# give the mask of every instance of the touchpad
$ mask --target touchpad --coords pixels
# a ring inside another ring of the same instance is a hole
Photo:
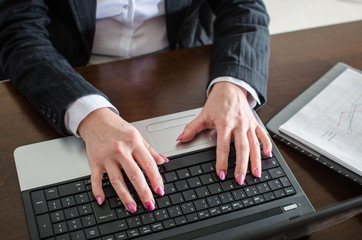
[[[192,141],[185,143],[181,143],[176,140],[183,131],[186,125],[196,118],[196,115],[190,115],[151,124],[146,127],[147,131],[152,143],[151,144],[155,150],[159,153],[169,155],[166,153],[173,153],[183,149],[187,149],[194,148],[198,146],[203,146],[206,144],[211,144],[211,140],[209,134],[204,131],[196,135],[196,136]]]

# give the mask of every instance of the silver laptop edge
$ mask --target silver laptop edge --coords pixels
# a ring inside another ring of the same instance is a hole
[[[21,191],[24,191],[56,183],[91,175],[91,167],[86,152],[84,143],[81,139],[74,137],[65,137],[57,139],[23,146],[17,148],[14,153],[15,162]],[[159,153],[168,157],[174,156],[185,153],[211,147],[216,145],[216,135],[215,131],[205,131],[197,136],[196,139],[188,143],[183,144],[176,141],[177,137],[181,134],[186,125],[198,116],[203,108],[199,108],[186,111],[148,119],[132,123],[139,131],[148,143]]]

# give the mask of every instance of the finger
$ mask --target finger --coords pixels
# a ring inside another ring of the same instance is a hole
[[[169,162],[169,159],[166,157],[157,153],[143,138],[143,143],[147,149],[150,154],[151,154],[157,165],[159,165]]]
[[[243,185],[245,179],[248,166],[249,156],[249,152],[250,152],[248,140],[246,133],[239,132],[238,134],[234,133],[234,144],[236,152],[236,164],[234,176],[239,185]]]
[[[136,163],[132,156],[128,156],[122,155],[124,156],[120,156],[122,160],[122,166],[128,178],[132,184],[145,207],[146,208],[151,211],[155,209],[155,202],[151,191],[141,170]],[[152,162],[154,162],[153,159]]]
[[[131,213],[135,213],[137,210],[137,206],[132,196],[129,191],[119,167],[117,164],[114,164],[110,166],[108,165],[107,171],[110,182],[113,188],[117,194],[119,198],[127,210],[131,212]]]
[[[217,138],[216,159],[216,170],[218,175],[221,180],[224,180],[226,175],[227,175],[228,164],[228,160],[230,149],[231,134],[230,133],[227,129],[224,129],[217,131]]]
[[[263,148],[263,151],[266,156],[272,157],[272,144],[270,139],[264,128],[258,125],[255,132],[256,132],[256,134],[262,144]]]
[[[94,167],[93,169],[92,167],[91,178],[91,182],[92,192],[94,196],[97,201],[98,205],[102,205],[105,199],[105,195],[103,190],[102,187],[103,172],[102,169]]]
[[[184,129],[183,133],[178,137],[176,141],[186,142],[192,140],[195,136],[197,134],[205,129],[203,118],[203,116],[201,113],[199,116],[188,124],[186,126]]]
[[[137,150],[139,151],[134,152],[134,159],[136,159],[139,165],[144,171],[150,181],[151,186],[155,193],[156,192],[158,195],[163,196],[164,194],[164,187],[162,178],[160,174],[157,166],[151,155],[147,150],[145,147],[141,147]]]
[[[248,133],[247,134],[249,144],[250,152],[251,171],[255,177],[261,177],[261,164],[260,149],[260,145],[254,129],[249,129]]]

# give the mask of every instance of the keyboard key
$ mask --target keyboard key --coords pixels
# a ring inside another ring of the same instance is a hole
[[[278,161],[274,158],[269,158],[267,159],[262,161],[262,170],[265,170],[273,168],[279,166]]]
[[[287,187],[291,185],[291,184],[287,177],[283,177],[278,180],[282,183],[283,187]]]
[[[34,210],[37,215],[40,214],[44,213],[48,211],[48,207],[46,201],[45,196],[43,191],[35,191],[37,192],[32,192],[31,195],[32,200],[33,204]]]
[[[139,231],[142,236],[152,233],[152,229],[151,229],[150,225],[145,225],[147,226],[143,226],[139,228]]]
[[[226,193],[219,194],[219,197],[221,201],[223,204],[228,203],[234,201],[234,199],[231,193],[230,192],[226,192]]]
[[[71,240],[70,236],[68,235],[70,234],[61,234],[63,235],[58,235],[56,238],[56,240]]]
[[[187,222],[187,220],[185,216],[182,216],[178,217],[174,219],[177,226],[186,224]]]
[[[65,222],[58,222],[60,223],[53,224],[54,233],[56,234],[60,234],[65,232],[69,230],[68,229],[67,226]]]
[[[167,229],[175,227],[176,225],[175,221],[173,219],[169,219],[167,220],[166,220],[162,222],[165,229]]]
[[[268,184],[272,190],[274,190],[282,188],[282,186],[278,179],[273,179],[275,180],[268,181]]]
[[[57,199],[55,200],[49,201],[48,204],[49,211],[51,211],[58,210],[62,208],[61,203],[59,199]]]
[[[75,203],[75,198],[72,196],[68,196],[61,199],[62,206],[64,207],[64,208],[73,206],[77,203]]]
[[[165,195],[173,194],[171,193],[176,193],[177,191],[175,185],[172,183],[167,183],[164,185]]]
[[[169,218],[169,217],[168,213],[166,209],[162,209],[158,210],[155,210],[154,213],[155,216],[157,221],[161,221]]]
[[[182,211],[179,205],[175,205],[177,206],[172,206],[168,208],[167,209],[170,217],[173,218],[179,216],[183,215],[182,214]]]
[[[255,205],[255,204],[251,198],[249,198],[241,200],[243,205],[243,206],[248,207]]]
[[[202,175],[201,174],[200,179],[203,185],[205,185],[210,184],[214,182],[214,179],[211,174],[204,174],[206,175]]]
[[[212,184],[207,186],[207,187],[210,192],[211,195],[218,194],[218,193],[222,193],[222,189],[219,183],[216,183]]]
[[[271,192],[263,194],[264,199],[267,201],[271,201],[276,199],[275,195]]]
[[[125,220],[119,220],[111,222],[110,222],[99,225],[99,230],[102,235],[107,235],[112,233],[124,231],[124,230],[128,229],[127,224]]]
[[[228,181],[223,181],[220,183],[221,189],[222,187],[223,191],[230,191],[235,189],[235,187],[231,180],[226,180]]]
[[[131,228],[140,227],[142,224],[141,220],[139,216],[131,216],[133,217],[128,217],[126,220],[127,223],[129,228]]]
[[[138,229],[130,229],[132,230],[128,230],[127,233],[128,237],[131,238],[135,238],[140,236],[140,233]]]
[[[75,182],[59,186],[58,188],[59,194],[61,197],[74,194],[79,193],[86,191],[86,189],[83,181],[77,181],[79,182]]]
[[[230,204],[224,204],[226,205],[221,205],[220,208],[221,212],[224,213],[231,212],[233,210]]]
[[[244,190],[247,196],[250,197],[254,196],[259,194],[259,193],[256,188],[255,186],[248,186],[244,188]]]
[[[154,233],[155,232],[160,231],[164,229],[162,223],[153,223],[155,224],[151,224],[151,227]]]
[[[245,181],[246,181],[248,185],[252,185],[256,184],[260,182],[260,179],[255,177],[252,175],[247,175]]]
[[[168,196],[164,196],[162,197],[156,198],[156,201],[159,208],[163,208],[171,206],[171,202]]]
[[[210,196],[210,193],[207,187],[205,186],[197,188],[196,187],[195,191],[198,197],[199,198],[201,198],[205,197]]]
[[[189,223],[191,223],[199,220],[198,214],[196,213],[193,213],[186,215],[186,218]]]
[[[178,179],[176,172],[172,171],[173,172],[168,172],[164,174],[165,179],[167,183],[177,181],[175,180],[179,180]]]
[[[80,194],[75,195],[75,199],[77,204],[89,203],[87,202],[89,202],[89,199],[88,194],[84,193]]]
[[[172,204],[177,205],[175,204],[179,204],[185,201],[184,200],[184,199],[182,195],[180,194],[182,193],[175,193],[177,194],[173,194],[169,196],[172,203]]]
[[[268,172],[272,179],[279,178],[285,175],[283,171],[280,167],[276,167],[278,168],[275,168],[268,170]]]
[[[51,187],[53,188],[49,188],[45,190],[44,191],[45,195],[47,200],[52,200],[58,198],[59,198],[59,196],[58,189],[55,187]]]
[[[238,189],[236,190],[235,190],[231,192],[235,200],[239,200],[247,197],[246,196],[246,195],[242,189]]]
[[[189,190],[182,192],[183,198],[184,196],[185,201],[191,201],[197,199],[197,197],[196,192],[192,189],[190,190]]]
[[[189,187],[186,180],[180,180],[182,181],[178,181],[174,183],[176,187],[177,191],[181,192],[182,191],[189,189]]]
[[[53,235],[53,231],[50,219],[49,214],[44,214],[36,217],[36,219],[38,226],[40,237],[43,238],[49,237]]]
[[[207,218],[211,217],[210,216],[210,214],[208,210],[202,210],[204,211],[200,211],[197,213],[200,220]]]
[[[114,235],[117,240],[121,240],[128,239],[127,234],[125,231],[123,232],[117,233]]]
[[[72,207],[72,208],[65,209],[64,212],[66,219],[71,219],[79,216],[79,215],[78,211],[76,207]]]
[[[203,172],[200,166],[198,165],[196,166],[194,166],[189,168],[189,173],[190,171],[192,177],[193,176],[201,175]]]
[[[263,182],[271,180],[271,178],[267,171],[262,171],[262,174],[260,179],[259,177],[260,182]]]
[[[123,207],[119,207],[121,208],[117,208],[116,211],[117,217],[120,219],[127,218],[125,217],[132,216],[130,215],[132,214]],[[140,205],[137,205],[137,209],[139,206]],[[138,213],[138,210],[137,211]]]
[[[197,211],[203,210],[208,208],[209,207],[205,199],[200,199],[193,201],[193,203]]]
[[[81,220],[79,219],[75,219],[67,221],[68,229],[71,231],[77,230],[82,228]]]
[[[182,169],[176,171],[176,172],[179,179],[182,179],[189,178],[191,175],[187,168]]]
[[[219,207],[212,207],[214,208],[210,208],[209,211],[211,216],[216,216],[221,214],[221,211]]]
[[[90,203],[78,206],[78,210],[81,216],[87,215],[93,213],[93,210],[90,204],[88,204]]]
[[[221,205],[222,202],[221,201],[218,196],[210,196],[212,197],[207,197],[206,199],[208,204],[210,207],[214,207],[220,205]]]
[[[190,188],[194,188],[202,186],[202,184],[199,178],[200,177],[192,177],[194,178],[187,179],[188,184]]]
[[[153,212],[149,212],[142,214],[140,217],[144,225],[145,224],[150,224],[156,222],[155,216],[154,216]]]
[[[183,214],[185,214],[185,215],[195,211],[195,208],[192,202],[188,202],[188,203],[181,204],[180,206],[182,210]]]
[[[95,217],[92,215],[88,215],[90,216],[86,216],[81,218],[82,224],[85,227],[90,227],[95,225],[96,223]]]
[[[281,198],[286,196],[286,194],[283,189],[278,189],[280,190],[277,190],[273,192],[276,198]]]
[[[117,218],[116,215],[115,211],[112,209],[110,209],[110,206],[107,200],[100,206],[95,202],[93,202],[91,203],[94,210],[95,216],[97,223],[102,223],[114,220]]]
[[[262,194],[267,192],[271,191],[271,190],[268,184],[266,183],[262,183],[260,184],[259,184],[256,186],[258,190],[258,192]]]
[[[257,195],[259,196],[255,196],[252,198],[255,204],[259,204],[265,202],[265,200],[263,196],[261,195]]]
[[[295,192],[294,188],[290,186],[291,187],[284,188],[284,190],[287,195],[291,195],[295,194]]]
[[[82,230],[78,230],[80,231],[73,232],[69,235],[71,235],[71,239],[74,240],[79,240],[77,239],[81,240],[86,239],[84,232]]]
[[[232,206],[233,210],[237,210],[243,208],[243,205],[241,201],[237,201],[232,203],[231,204],[231,208]]]
[[[52,223],[54,223],[62,221],[65,219],[64,214],[62,210],[61,210],[54,212],[50,213],[50,215]]]
[[[211,162],[203,164],[202,163],[201,167],[204,173],[207,173],[216,171],[215,167],[214,166]]]

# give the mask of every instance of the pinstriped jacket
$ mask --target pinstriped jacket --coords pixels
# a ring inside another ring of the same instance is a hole
[[[84,65],[89,61],[92,49],[95,24],[96,0],[0,0],[0,67],[10,78],[12,83],[61,135],[67,135],[63,121],[66,108],[77,99],[85,95],[94,94],[105,95],[84,80],[72,67]],[[213,43],[213,52],[210,69],[210,80],[220,76],[231,76],[245,81],[257,91],[262,105],[266,100],[266,92],[268,71],[269,49],[269,36],[268,27],[269,19],[263,2],[259,0],[165,0],[167,34],[171,50],[209,44]]]

